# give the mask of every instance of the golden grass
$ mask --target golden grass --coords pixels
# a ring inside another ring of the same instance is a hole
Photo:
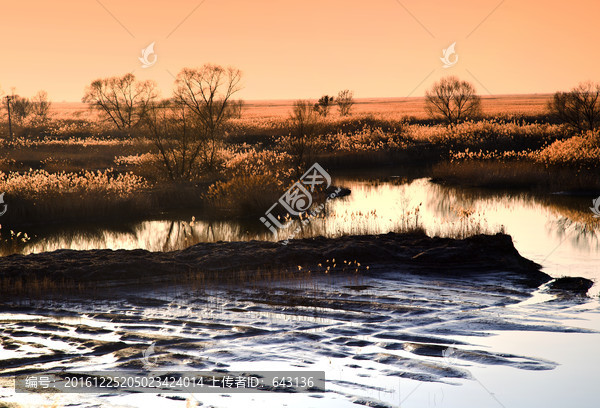
[[[44,170],[33,170],[23,173],[12,172],[8,173],[0,173],[0,190],[11,196],[40,200],[49,196],[59,196],[65,193],[71,193],[83,195],[93,193],[105,195],[107,199],[117,197],[126,197],[136,192],[147,189],[151,186],[142,178],[132,173],[122,173],[114,174],[113,168],[95,172],[86,171],[79,173],[50,173]]]
[[[291,157],[285,153],[279,153],[269,150],[258,151],[251,149],[237,153],[227,152],[231,155],[226,159],[222,174],[223,180],[217,181],[210,186],[205,196],[210,208],[232,210],[238,214],[253,214],[263,212],[279,199],[279,198],[293,182],[297,171],[291,164]]]
[[[532,154],[532,159],[538,162],[548,165],[570,166],[574,167],[585,168],[589,170],[598,170],[600,163],[600,130],[591,131],[581,135],[577,135],[565,140],[558,140],[554,142],[540,151]]]
[[[417,119],[427,119],[428,115],[425,109],[425,97],[409,97],[407,98],[357,98],[351,112],[355,115],[372,115],[387,119],[394,118],[398,120],[409,117],[413,117]],[[492,117],[501,116],[536,116],[546,114],[546,106],[553,96],[550,94],[528,94],[524,95],[510,95],[482,96],[482,107],[484,115]],[[280,119],[289,117],[295,100],[275,100],[257,101],[247,100],[242,115],[244,119]],[[53,102],[50,113],[54,120],[78,119],[93,121],[98,120],[98,113],[88,108],[86,104],[78,102]],[[331,116],[338,116],[337,106],[331,110]]]
[[[20,223],[49,222],[72,219],[88,219],[96,217],[114,217],[120,214],[130,214],[145,210],[150,206],[147,195],[151,187],[149,183],[141,177],[131,173],[115,173],[111,168],[105,171],[70,173],[50,173],[44,170],[31,170],[22,173],[14,172],[6,173],[0,172],[0,191],[6,192],[5,201],[10,204],[10,211],[5,214],[2,221],[10,225],[15,225]]]

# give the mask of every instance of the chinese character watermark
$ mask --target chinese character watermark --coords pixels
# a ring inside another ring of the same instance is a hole
[[[295,217],[306,217],[300,222],[304,225],[310,222],[310,218],[315,216],[322,212],[325,207],[324,203],[312,210],[313,200],[312,194],[315,190],[315,187],[323,185],[326,189],[331,186],[331,176],[316,162],[301,176],[300,180],[293,185],[265,212],[265,216],[261,217],[260,220],[274,235],[278,235],[278,230],[287,228],[293,223],[291,219],[284,223],[281,222],[279,217],[273,214],[273,210],[279,205],[287,212],[288,216]],[[301,227],[298,227],[282,244],[287,245],[289,239],[294,237]],[[337,196],[341,190],[339,187],[335,192],[330,194],[327,198],[328,200]]]
[[[590,209],[595,215],[592,217],[596,218],[600,218],[600,196],[594,200],[592,201],[593,205],[593,207],[590,207]]]
[[[8,206],[4,202],[4,194],[5,194],[4,192],[0,194],[0,216],[4,215],[7,211]]]

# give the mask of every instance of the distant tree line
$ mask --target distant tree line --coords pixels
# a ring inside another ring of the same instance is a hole
[[[351,108],[354,105],[353,92],[349,90],[343,90],[338,93],[337,97],[327,95],[323,95],[313,106],[313,110],[323,117],[327,117],[329,113],[331,107],[335,104],[337,104],[340,116],[346,116],[350,115]]]
[[[245,101],[232,98],[240,89],[241,71],[232,67],[206,64],[198,68],[185,68],[176,76],[174,92],[171,98],[161,101],[156,82],[139,80],[132,74],[94,80],[85,90],[82,101],[101,112],[103,118],[115,128],[128,135],[139,135],[148,139],[154,144],[168,176],[173,179],[190,178],[195,172],[216,168],[217,154],[224,141],[228,120],[242,117]],[[322,120],[330,115],[331,108],[337,106],[340,117],[349,116],[355,103],[353,91],[343,90],[335,96],[324,95],[316,101],[299,100],[294,103],[289,120],[292,131],[288,148],[300,165],[309,159]],[[450,75],[439,80],[425,94],[425,108],[430,116],[452,124],[482,117],[481,100],[473,84]],[[566,92],[556,92],[548,105],[548,112],[577,132],[582,132],[600,128],[600,84],[587,81]],[[0,91],[10,124],[18,127],[43,125],[49,121],[51,104],[45,91],[40,91],[31,99],[13,93],[5,96]]]
[[[48,98],[48,94],[44,91],[40,91],[31,99],[17,95],[13,92],[9,95],[3,96],[3,93],[0,89],[0,95],[2,98],[2,104],[6,109],[7,115],[7,119],[9,123],[9,138],[13,138],[13,130],[12,126],[18,127],[22,127],[27,125],[32,126],[40,126],[44,125],[49,121],[51,104]]]
[[[456,123],[471,119],[476,119],[481,116],[481,98],[477,94],[474,86],[470,83],[453,76],[449,76],[442,79],[434,84],[426,93],[425,98],[427,111],[432,118],[440,118],[449,123]],[[597,129],[600,125],[600,84],[589,81],[581,83],[568,92],[556,92],[547,107],[549,113],[573,129],[579,132]]]

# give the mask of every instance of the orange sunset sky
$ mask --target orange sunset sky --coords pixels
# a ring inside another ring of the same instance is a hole
[[[481,94],[543,93],[570,88],[585,79],[600,80],[600,30],[598,20],[600,4],[597,0],[471,0],[435,1],[411,0],[204,0],[22,0],[16,1],[0,0],[0,88],[28,97],[43,88],[54,101],[79,101],[87,84],[97,78],[134,72],[140,79],[156,79],[164,96],[170,96],[174,75],[183,67],[199,66],[207,62],[234,66],[244,71],[243,90],[238,96],[247,99],[281,99],[314,98],[346,88],[354,90],[356,97],[392,97],[419,96],[441,76],[453,74],[473,82]],[[158,60],[152,67],[143,69],[139,60],[141,50],[153,42]],[[454,42],[459,59],[455,66],[444,70],[441,60],[442,50]]]

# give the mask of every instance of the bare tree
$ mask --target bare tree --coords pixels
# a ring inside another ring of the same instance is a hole
[[[12,141],[13,135],[12,122],[11,107],[11,103],[13,96],[11,95],[6,95],[6,96],[2,98],[5,100],[5,104],[7,112],[8,127],[8,131],[9,139],[11,139]]]
[[[174,95],[177,102],[189,109],[198,122],[198,127],[202,130],[207,148],[206,164],[210,169],[214,168],[217,151],[223,139],[226,123],[232,116],[230,105],[232,96],[240,90],[241,71],[232,67],[225,68],[217,65],[207,64],[195,69],[185,68],[177,75]]]
[[[157,99],[158,94],[155,81],[138,81],[133,74],[129,73],[121,77],[114,77],[95,80],[87,87],[82,102],[90,104],[105,114],[109,121],[113,123],[118,129],[129,133],[140,125],[141,121],[150,105],[153,102]]]
[[[294,104],[292,113],[290,119],[292,129],[292,133],[290,139],[290,146],[286,146],[290,152],[296,159],[296,166],[299,168],[305,165],[312,156],[316,139],[321,124],[318,112],[314,108],[310,101],[304,100],[297,100]]]
[[[479,115],[481,110],[481,99],[476,93],[474,86],[470,83],[466,81],[462,81],[453,75],[442,79],[434,84],[430,90],[426,91],[425,99],[427,112],[433,117],[441,117],[451,123],[455,123],[470,117],[472,118]]]
[[[206,143],[204,130],[201,125],[195,118],[193,113],[186,106],[169,100],[156,103],[151,103],[148,107],[144,120],[146,130],[144,134],[154,145],[158,150],[158,154],[168,176],[171,180],[182,179],[190,179],[200,172],[200,160]]]
[[[349,90],[343,90],[338,93],[336,100],[336,102],[341,116],[348,116],[354,103],[353,92]]]
[[[556,116],[562,121],[578,131],[592,130],[600,126],[600,84],[594,83],[588,81],[581,83],[569,92],[556,92],[552,100],[548,105],[549,111]]]
[[[48,99],[48,95],[46,91],[39,91],[32,99],[32,111],[35,116],[35,121],[38,123],[45,123],[48,119],[51,103]]]
[[[314,104],[314,110],[320,114],[321,116],[325,117],[328,115],[330,108],[334,101],[334,97],[326,95],[324,95],[319,99],[317,103]]]

